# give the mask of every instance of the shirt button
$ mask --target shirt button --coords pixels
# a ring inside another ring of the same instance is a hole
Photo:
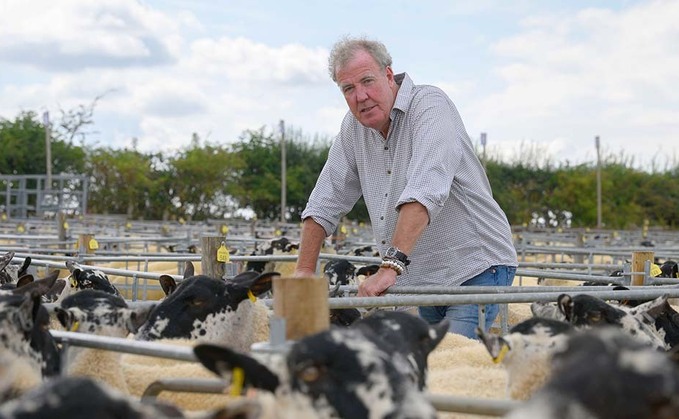
[[[387,174],[391,174],[391,170],[387,170]]]
[[[384,150],[389,150],[389,148],[390,147],[386,146],[385,145]]]
[[[381,215],[380,220],[384,220],[384,216],[382,216]]]
[[[389,196],[388,195],[388,193],[385,193],[385,197]]]
[[[382,244],[386,244],[386,240],[382,240],[381,242]]]

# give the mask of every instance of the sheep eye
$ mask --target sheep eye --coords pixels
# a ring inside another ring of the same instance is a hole
[[[595,322],[599,322],[602,320],[602,316],[600,312],[596,311],[597,312],[592,312],[590,316],[591,321]]]
[[[191,300],[190,305],[194,307],[199,307],[203,305],[204,303],[204,301],[199,299],[193,299],[195,300]]]
[[[299,373],[299,378],[305,382],[310,383],[310,382],[314,382],[320,378],[320,369],[315,366],[309,366],[305,368]]]

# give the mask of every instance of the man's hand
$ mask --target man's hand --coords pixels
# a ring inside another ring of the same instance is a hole
[[[358,287],[358,292],[357,296],[362,297],[370,297],[382,295],[388,288],[396,283],[396,278],[397,274],[393,269],[385,268],[380,268],[375,274],[371,275],[362,282]]]

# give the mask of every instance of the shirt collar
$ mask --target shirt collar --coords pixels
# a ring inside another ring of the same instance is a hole
[[[414,85],[412,79],[405,72],[394,75],[394,80],[400,87],[397,93],[397,96],[393,106],[392,110],[397,109],[405,112],[411,100],[412,92]]]

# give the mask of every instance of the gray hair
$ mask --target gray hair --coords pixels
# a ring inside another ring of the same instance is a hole
[[[392,65],[392,58],[383,43],[375,40],[370,40],[364,37],[357,38],[353,38],[349,36],[344,36],[334,44],[331,50],[328,63],[328,71],[333,81],[337,83],[336,73],[337,69],[342,67],[359,51],[365,51],[371,55],[382,69]]]

